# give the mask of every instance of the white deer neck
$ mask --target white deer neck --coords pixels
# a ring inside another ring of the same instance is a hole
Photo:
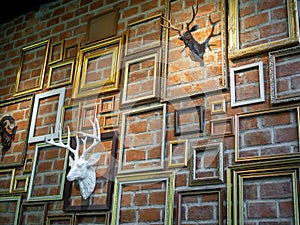
[[[79,182],[80,191],[83,198],[83,199],[87,199],[93,192],[95,188],[96,184],[96,174],[93,168],[91,166],[87,171],[86,177],[83,179],[78,180]]]

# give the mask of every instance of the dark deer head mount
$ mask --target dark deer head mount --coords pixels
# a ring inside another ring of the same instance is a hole
[[[166,19],[168,18],[163,17],[164,20],[168,22],[169,26],[161,25],[169,29],[171,29],[178,32],[179,37],[178,38],[184,43],[184,47],[183,51],[187,48],[190,50],[191,54],[190,56],[193,61],[199,61],[203,66],[203,56],[207,47],[210,51],[211,50],[210,46],[214,46],[213,44],[209,44],[210,39],[213,37],[220,35],[220,33],[216,34],[214,34],[214,30],[215,26],[220,20],[213,22],[212,23],[211,16],[210,14],[209,17],[209,21],[212,26],[211,32],[205,40],[204,42],[200,43],[194,38],[192,33],[198,30],[198,25],[196,24],[194,25],[190,28],[191,23],[193,22],[198,12],[198,2],[196,7],[195,9],[193,5],[192,7],[192,14],[193,12],[192,18],[187,24],[186,22],[185,31],[182,35],[181,33],[184,29],[184,26],[182,25],[181,29],[180,29],[176,27],[171,23],[171,19]]]

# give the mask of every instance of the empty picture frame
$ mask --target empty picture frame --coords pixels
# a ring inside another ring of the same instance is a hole
[[[221,114],[226,113],[226,103],[224,98],[223,100],[219,101],[214,101],[210,103],[211,105],[211,115]]]
[[[74,217],[74,225],[88,224],[99,225],[109,225],[110,213],[104,212],[100,213],[102,212],[97,213],[96,212],[92,213],[76,213]]]
[[[98,104],[92,104],[84,105],[80,104],[80,111],[79,126],[78,128],[80,131],[90,129],[92,128],[92,124],[91,124],[90,120],[94,122],[97,115],[97,112]]]
[[[253,223],[258,223],[267,220],[269,224],[281,224],[285,223],[290,224],[299,224],[299,210],[298,206],[299,194],[299,190],[298,186],[299,180],[299,158],[297,159],[279,160],[275,162],[251,163],[229,167],[227,171],[227,224],[242,225]]]
[[[246,105],[257,103],[265,101],[264,86],[263,63],[262,61],[257,62],[241,66],[240,67],[230,68],[230,79],[231,107]]]
[[[72,225],[74,220],[74,215],[50,215],[46,217],[46,225],[52,225],[61,224],[68,225]]]
[[[223,118],[212,120],[210,121],[211,127],[210,125],[211,131],[210,135],[216,137],[222,137],[235,135],[234,134],[235,129],[234,124],[234,117],[225,117],[227,118]]]
[[[28,175],[24,176],[19,176],[15,178],[14,182],[13,191],[11,192],[16,193],[26,193],[28,189],[28,187],[30,176]]]
[[[113,112],[115,108],[115,96],[110,96],[106,97],[100,98],[100,101],[98,109],[98,114],[101,113]]]
[[[49,48],[50,40],[46,40],[21,48],[21,55],[17,72],[16,84],[15,87],[14,96],[17,96],[37,91],[42,89],[47,61],[48,52]]]
[[[185,135],[189,134],[200,133],[204,131],[204,116],[202,104],[198,106],[191,107],[175,110],[174,115],[174,132],[175,136]]]
[[[101,126],[105,129],[110,129],[115,128],[119,126],[119,113],[113,113],[115,114],[110,114],[104,115],[102,116],[103,120],[103,126]]]
[[[1,224],[18,225],[19,216],[21,203],[22,196],[15,195],[17,196],[11,196],[1,197],[0,200],[1,207],[0,208],[0,221],[4,222]]]
[[[12,193],[13,189],[15,174],[15,169],[2,169],[4,170],[0,170],[0,184],[1,182],[0,191],[0,195],[8,195]]]
[[[63,60],[64,41],[65,40],[62,40],[51,44],[50,47],[49,60],[48,65],[49,65],[59,62]]]
[[[214,144],[210,144],[198,146],[192,146],[192,157],[190,163],[189,184],[190,186],[194,186],[210,184],[217,183],[223,183],[224,179],[224,156],[223,143],[216,143]]]
[[[67,180],[66,181],[64,196],[64,211],[69,212],[79,212],[102,211],[107,211],[111,209],[112,198],[113,194],[113,185],[115,177],[115,172],[117,152],[118,140],[118,133],[114,131],[109,132],[101,133],[101,144],[97,145],[91,153],[100,153],[100,159],[94,165],[96,173],[96,186],[94,192],[85,200],[83,199],[79,189],[76,181],[71,182]],[[88,139],[87,144],[90,143]],[[81,149],[81,145],[79,148]]]
[[[120,73],[121,59],[123,44],[123,36],[119,37],[109,38],[104,40],[89,44],[80,48],[79,53],[79,58],[76,71],[75,80],[73,87],[73,98],[78,98],[85,97],[118,90],[119,88]]]
[[[64,103],[65,92],[65,88],[59,88],[61,89],[56,89],[38,94],[36,94],[34,101],[33,109],[32,118],[30,126],[28,143],[33,143],[43,141],[51,136],[50,131],[50,129],[48,129],[49,134],[46,134],[36,135],[36,128],[37,120],[39,116],[45,117],[49,116],[48,113],[54,113],[50,115],[52,115],[56,114],[54,131],[53,132],[53,138],[58,138],[58,132],[60,128],[61,117],[61,113]],[[57,103],[56,105],[51,106],[52,102],[47,102],[47,99],[51,97],[55,97],[58,96]],[[42,106],[41,107],[40,101],[45,101],[45,103],[44,107],[52,107],[49,112],[43,112],[43,110],[41,110]]]
[[[26,153],[29,133],[29,129],[31,122],[32,110],[33,100],[33,96],[28,96],[26,97],[21,97],[16,98],[6,101],[0,103],[0,120],[2,125],[3,132],[1,136],[5,137],[6,142],[0,140],[0,147],[1,151],[0,156],[0,168],[12,167],[17,166],[22,166],[24,162]],[[13,138],[9,135],[13,129],[16,129],[14,137]],[[5,123],[10,125],[12,130],[10,131],[5,128]],[[14,128],[11,127],[14,125]]]
[[[257,5],[262,3],[259,1],[243,2],[236,0],[232,0],[229,5],[229,24],[228,28],[229,36],[229,59],[236,59],[273,50],[280,47],[284,47],[292,45],[296,45],[299,41],[298,15],[297,4],[297,0],[286,0],[274,5],[270,4],[264,5],[264,10],[261,10],[261,7]],[[249,10],[246,10],[250,3],[253,7],[253,11]]]
[[[62,136],[63,138],[68,136],[68,126],[70,130],[70,136],[73,137],[75,136],[77,131],[79,130],[80,114],[81,107],[81,103],[79,102],[80,103],[76,103],[68,105],[64,105],[62,111],[61,121],[62,127],[61,125],[62,132]]]
[[[25,161],[23,169],[23,173],[27,173],[32,171],[33,163],[33,158],[26,158]]]
[[[34,163],[30,181],[29,186],[27,197],[27,202],[32,202],[54,200],[62,200],[63,196],[66,177],[67,164],[69,153],[69,151],[64,148],[50,145],[42,143],[44,144],[37,144],[34,157]],[[63,143],[66,143],[66,140],[63,140]]]
[[[170,141],[168,144],[168,153],[169,151],[168,158],[168,167],[171,168],[181,167],[185,167],[187,166],[188,150],[188,140],[186,139],[182,140],[178,140]]]
[[[161,172],[145,173],[141,174],[121,175],[117,176],[115,181],[113,205],[111,225],[117,225],[126,223],[137,224],[156,224],[173,225],[173,215],[175,184],[175,171],[159,171]],[[133,198],[138,195],[142,195],[145,197],[138,201],[130,201],[130,205],[123,205],[125,196],[130,196]]]
[[[274,51],[269,53],[269,59],[270,65],[269,67],[270,79],[271,103],[275,104],[296,101],[300,99],[299,75],[300,61],[300,46]]]
[[[18,225],[26,225],[30,224],[31,225],[44,225],[45,223],[47,208],[48,203],[25,203],[23,202],[21,206],[19,221]]]

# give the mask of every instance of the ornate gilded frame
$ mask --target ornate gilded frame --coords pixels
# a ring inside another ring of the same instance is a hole
[[[168,158],[168,168],[186,167],[187,166],[188,156],[188,140],[186,139],[182,139],[184,140],[178,140],[170,141],[168,144],[168,153],[169,151]],[[184,147],[183,158],[183,162],[179,163],[172,163],[173,153],[173,146],[176,145],[183,145]]]

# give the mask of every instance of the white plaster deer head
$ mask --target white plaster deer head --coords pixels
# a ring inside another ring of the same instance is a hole
[[[101,138],[99,122],[97,118],[95,118],[95,123],[90,120],[93,127],[93,134],[90,134],[82,132],[77,132],[76,139],[76,149],[73,149],[70,145],[70,130],[68,126],[68,133],[67,144],[62,143],[62,130],[60,127],[59,134],[59,141],[55,142],[53,138],[53,132],[51,128],[51,135],[50,139],[45,138],[45,141],[49,144],[56,146],[65,148],[74,154],[74,160],[70,155],[69,160],[69,165],[71,168],[67,176],[68,181],[72,181],[77,180],[79,183],[80,191],[83,199],[87,199],[91,195],[95,188],[96,184],[96,174],[95,170],[92,166],[98,161],[100,157],[100,153],[94,153],[87,159],[86,157],[88,152],[89,152],[97,145],[101,142]],[[79,138],[83,144],[83,152],[81,156],[79,156],[79,145],[80,147]],[[87,138],[93,138],[93,143],[87,148]],[[81,134],[82,136],[80,139],[77,134]]]

